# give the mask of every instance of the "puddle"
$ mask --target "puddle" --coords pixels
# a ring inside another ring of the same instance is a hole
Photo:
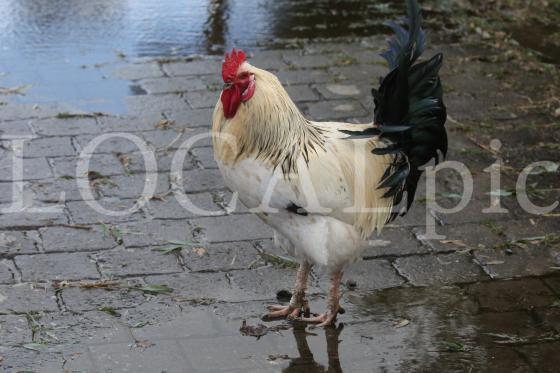
[[[122,97],[137,93],[127,82],[110,79],[110,72],[119,64],[131,57],[176,56],[195,54],[221,54],[233,45],[251,50],[284,39],[360,35],[371,35],[386,30],[379,26],[386,20],[401,12],[392,3],[349,0],[334,2],[330,1],[292,0],[279,2],[272,0],[242,1],[214,0],[209,1],[195,0],[176,1],[172,0],[55,0],[46,2],[39,0],[5,0],[0,3],[0,73],[4,74],[0,79],[0,87],[30,86],[25,96],[12,95],[5,99],[17,102],[46,104],[64,102],[85,110],[124,113]]]
[[[264,309],[264,302],[220,303],[207,307],[188,307],[179,312],[175,306],[160,313],[156,306],[149,312],[131,308],[123,318],[131,320],[157,314],[146,326],[135,328],[128,335],[116,334],[88,345],[85,340],[81,348],[87,347],[87,353],[67,362],[65,369],[94,369],[102,371],[175,371],[304,372],[372,372],[432,371],[463,372],[467,371],[522,372],[555,362],[543,362],[539,351],[553,351],[560,343],[558,311],[554,306],[559,298],[538,279],[477,284],[463,288],[453,286],[440,288],[396,288],[365,294],[347,294],[344,306],[348,312],[341,316],[337,327],[316,329],[293,323],[285,331],[282,322],[264,324],[277,327],[260,338],[242,335],[239,330],[245,318],[252,327],[262,323],[258,317]],[[313,299],[312,304],[317,310],[324,306],[324,299]]]

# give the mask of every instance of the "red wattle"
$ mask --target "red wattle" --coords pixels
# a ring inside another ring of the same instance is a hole
[[[238,86],[234,86],[226,90],[222,91],[221,100],[223,107],[224,112],[224,116],[228,119],[230,119],[234,117],[241,103],[241,91]]]

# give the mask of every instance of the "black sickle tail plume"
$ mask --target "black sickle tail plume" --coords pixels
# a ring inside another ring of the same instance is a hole
[[[399,205],[405,191],[407,196],[407,207],[403,214],[409,209],[414,197],[418,181],[422,172],[419,168],[427,163],[433,158],[439,163],[439,150],[444,156],[447,151],[447,136],[444,126],[446,119],[446,109],[443,103],[443,93],[438,73],[442,64],[442,55],[438,54],[425,62],[415,63],[425,49],[425,35],[421,28],[422,19],[421,12],[416,0],[406,0],[407,14],[407,30],[392,21],[388,24],[396,34],[388,41],[389,49],[381,55],[387,60],[391,71],[382,80],[378,90],[372,89],[375,106],[375,123],[378,127],[368,129],[369,133],[377,133],[390,144],[386,147],[373,150],[374,155],[394,154],[395,158],[383,177],[377,188],[388,188],[383,197],[394,199],[394,206]],[[365,133],[347,131],[352,137],[363,137]],[[395,212],[391,215],[393,220],[399,213]]]

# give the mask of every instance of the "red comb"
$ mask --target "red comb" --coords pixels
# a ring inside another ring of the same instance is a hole
[[[226,53],[224,61],[222,65],[222,75],[224,83],[229,83],[233,82],[235,78],[240,65],[246,61],[246,54],[242,50],[236,51],[234,48],[230,54]]]

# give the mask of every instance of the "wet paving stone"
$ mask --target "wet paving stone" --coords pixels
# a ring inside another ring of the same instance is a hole
[[[467,289],[468,293],[476,297],[482,309],[498,312],[529,309],[549,306],[555,303],[558,299],[556,295],[538,279],[523,279],[525,280],[502,281],[476,284],[470,285]]]
[[[154,78],[163,77],[164,75],[163,71],[157,63],[142,63],[138,64],[129,64],[125,66],[119,68],[115,70],[113,74],[115,78],[119,79],[128,80],[136,80],[148,78]]]
[[[380,235],[375,235],[369,240],[369,244],[362,254],[363,257],[368,258],[373,258],[381,256],[397,256],[414,254],[429,253],[428,248],[422,245],[418,239],[413,234],[412,230],[405,228],[392,228],[386,227]]]
[[[474,263],[472,257],[467,253],[454,253],[450,254],[431,255],[421,256],[414,256],[402,258],[398,258],[395,262],[395,266],[399,272],[413,284],[419,286],[426,286],[438,284],[466,283],[484,280],[488,278],[477,264]]]

